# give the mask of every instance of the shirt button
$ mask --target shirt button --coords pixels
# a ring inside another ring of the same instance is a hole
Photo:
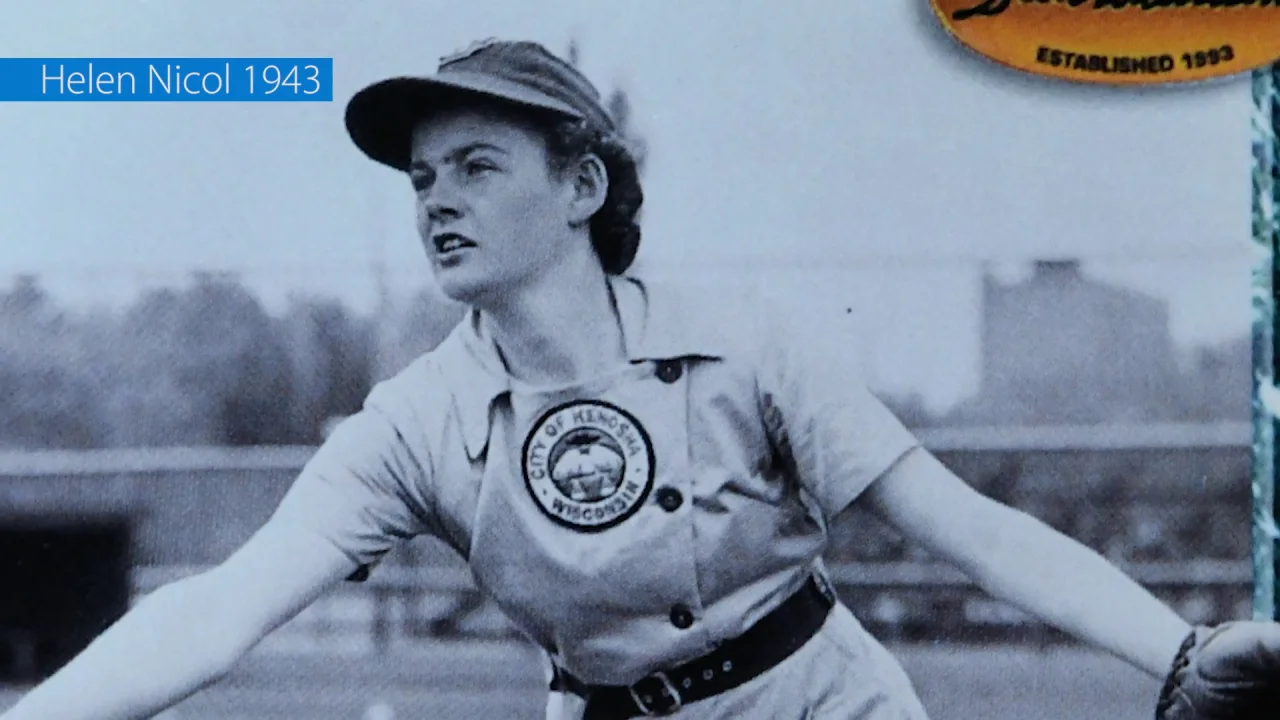
[[[683,502],[683,497],[680,491],[671,487],[663,487],[658,489],[656,496],[657,502],[662,508],[668,512],[673,512],[679,508]]]
[[[676,382],[681,377],[682,373],[681,364],[677,361],[662,361],[657,365],[656,372],[657,376],[662,382],[670,384]]]
[[[676,604],[671,608],[670,615],[670,622],[677,628],[682,630],[690,628],[694,622],[694,617],[692,612],[685,604]]]

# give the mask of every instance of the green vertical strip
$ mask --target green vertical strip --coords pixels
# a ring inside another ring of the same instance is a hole
[[[1277,137],[1280,126],[1280,64],[1254,71],[1252,81],[1253,111],[1253,233],[1258,258],[1253,275],[1252,307],[1253,311],[1253,477],[1252,481],[1253,513],[1254,619],[1280,619],[1277,603],[1277,564],[1280,559],[1276,544],[1280,537],[1276,524],[1277,510],[1276,473],[1280,460],[1276,439],[1280,416],[1280,390],[1276,388],[1277,364],[1280,360],[1280,334],[1277,330],[1277,292],[1280,288],[1280,226],[1277,222],[1277,206],[1280,202],[1280,146]]]

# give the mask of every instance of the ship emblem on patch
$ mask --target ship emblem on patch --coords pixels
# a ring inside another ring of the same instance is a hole
[[[527,436],[522,453],[522,470],[527,488],[540,510],[558,524],[584,532],[596,532],[615,526],[633,515],[644,503],[652,489],[654,477],[654,452],[649,436],[641,424],[627,412],[611,404],[595,400],[580,400],[557,406],[540,416]]]

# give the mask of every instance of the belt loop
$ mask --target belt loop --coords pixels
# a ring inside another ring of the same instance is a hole
[[[552,674],[549,685],[550,692],[563,692],[567,690],[565,686],[562,672],[556,663],[552,660],[551,665]]]
[[[833,606],[839,601],[835,591],[829,580],[822,571],[815,571],[812,576],[815,586],[826,601],[829,606]]]

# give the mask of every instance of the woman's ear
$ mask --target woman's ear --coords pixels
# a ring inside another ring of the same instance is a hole
[[[568,169],[567,175],[569,189],[571,193],[569,213],[570,224],[577,227],[587,224],[603,205],[607,196],[609,180],[607,170],[602,160],[593,153],[587,153],[575,164]]]

